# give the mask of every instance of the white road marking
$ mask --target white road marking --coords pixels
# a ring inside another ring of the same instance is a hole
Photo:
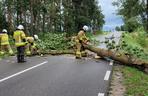
[[[106,94],[102,93],[98,93],[98,96],[104,96]]]
[[[49,62],[47,61],[44,62],[37,65],[24,70],[14,74],[10,76],[4,78],[0,80],[0,83],[2,83],[2,82],[11,78],[19,75],[26,72],[38,67],[43,65]]]
[[[107,71],[105,76],[104,79],[105,81],[109,80],[109,76],[110,78],[111,71]]]
[[[113,61],[114,60],[110,61],[110,64],[109,65],[113,66]]]

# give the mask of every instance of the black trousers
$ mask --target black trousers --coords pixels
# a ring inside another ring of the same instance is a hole
[[[26,61],[25,60],[25,46],[19,46],[21,47],[17,47],[17,61],[20,62]]]

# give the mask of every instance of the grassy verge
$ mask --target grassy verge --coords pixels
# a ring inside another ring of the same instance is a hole
[[[121,41],[122,50],[125,50],[123,51],[133,56],[137,57],[146,61],[148,60],[148,38],[147,40],[146,33],[143,31],[139,30],[138,32],[128,33],[123,33],[122,37],[123,37]]]
[[[126,87],[126,91],[125,96],[148,96],[148,75],[147,75],[135,68],[127,67],[122,67],[121,71],[123,72],[124,80],[123,82]]]
[[[143,60],[147,61],[148,59],[148,41],[146,32],[144,32],[144,30],[139,28],[139,29],[132,33],[123,33],[122,37],[122,41],[121,39],[120,44],[121,50],[126,53],[132,56],[134,56]],[[123,82],[126,88],[126,92],[124,96],[148,96],[148,75],[135,68],[126,66],[124,66],[120,69],[123,74],[124,79]]]

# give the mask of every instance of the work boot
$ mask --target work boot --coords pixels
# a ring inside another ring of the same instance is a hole
[[[19,55],[17,55],[17,62],[20,63],[21,63],[21,56]]]
[[[81,59],[81,57],[82,57],[80,52],[76,52],[76,59]]]
[[[27,62],[26,61],[24,57],[24,55],[21,55],[21,63]]]
[[[81,59],[81,57],[77,57],[76,55],[76,59]]]
[[[86,51],[82,51],[82,53],[81,51],[82,57],[87,57],[87,52]]]

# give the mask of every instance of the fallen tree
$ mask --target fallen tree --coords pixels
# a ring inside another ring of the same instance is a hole
[[[104,57],[108,57],[112,59],[113,60],[117,61],[125,65],[137,66],[143,68],[142,70],[144,70],[147,74],[148,72],[148,62],[146,61],[144,61],[135,57],[128,55],[125,54],[120,52],[121,51],[110,50],[106,49],[96,48],[95,46],[89,45],[84,45],[85,48],[95,53],[104,58]],[[55,55],[70,54],[75,54],[74,50],[67,50],[59,51],[55,50],[51,50],[49,51],[41,51],[40,54],[45,54],[43,55],[48,54]]]
[[[148,73],[148,62],[146,61],[144,61],[135,57],[128,55],[125,54],[118,51],[110,50],[105,49],[97,48],[91,45],[84,45],[85,48],[93,52],[98,54],[99,56],[104,57],[108,57],[116,61],[118,61],[122,63],[123,64],[130,65],[134,66],[134,65],[143,67],[145,72]]]

